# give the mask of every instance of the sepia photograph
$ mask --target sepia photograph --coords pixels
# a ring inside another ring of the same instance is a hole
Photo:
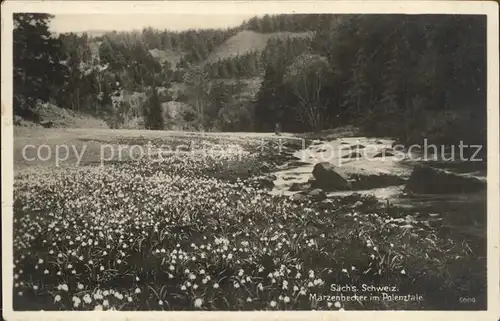
[[[424,3],[405,6],[398,2],[345,4],[269,2],[253,6],[247,3],[152,3],[151,7],[137,1],[95,4],[47,1],[22,4],[2,3],[2,162],[3,297],[10,312],[103,311],[334,311],[467,311],[499,313],[499,245],[498,7],[495,2],[443,2],[434,10]]]

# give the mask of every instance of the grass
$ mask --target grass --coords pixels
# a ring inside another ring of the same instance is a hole
[[[356,195],[332,200],[332,205],[327,208],[312,200],[297,202],[287,197],[273,196],[252,184],[251,177],[262,174],[262,161],[268,162],[270,170],[277,164],[269,154],[259,153],[258,140],[247,137],[236,140],[227,137],[211,136],[199,140],[218,145],[224,153],[203,156],[188,154],[182,157],[165,157],[161,162],[152,160],[110,162],[102,166],[95,165],[92,158],[86,158],[81,167],[28,167],[16,172],[14,191],[14,309],[19,310],[259,310],[460,309],[483,309],[486,305],[484,244],[470,242],[450,236],[442,237],[439,229],[415,223],[401,222],[408,214],[404,209],[390,208],[373,198]],[[378,291],[361,291],[363,285],[394,286],[396,295],[414,294],[423,296],[423,301],[321,301],[319,295],[341,295],[331,291],[331,284],[357,286],[359,295],[378,296]],[[132,135],[118,139],[108,137],[106,142],[116,144],[159,144],[167,139]],[[237,141],[245,156],[241,159],[228,147]],[[476,304],[459,305],[459,297],[476,297]],[[172,145],[183,144],[191,137],[169,138]]]

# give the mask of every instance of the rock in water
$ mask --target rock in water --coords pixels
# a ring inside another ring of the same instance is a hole
[[[325,193],[322,189],[314,189],[308,193],[308,196],[315,200],[319,201],[323,201],[327,197]]]
[[[374,154],[373,158],[387,157],[390,157],[395,156],[394,151],[392,148],[385,148],[375,155]]]
[[[276,178],[271,175],[268,176],[255,178],[251,180],[254,186],[261,189],[272,189],[274,186],[274,181]]]
[[[319,207],[322,209],[327,210],[331,210],[335,209],[335,204],[331,201],[333,200],[326,199],[319,203]]]
[[[310,188],[311,186],[311,184],[307,182],[306,183],[302,183],[294,182],[294,184],[293,182],[289,188],[289,191],[297,191],[306,190]]]
[[[380,188],[390,186],[396,186],[405,184],[406,180],[396,175],[392,175],[383,173],[377,174],[356,174],[358,173],[349,175],[353,189],[356,190],[365,190],[369,189]]]
[[[448,171],[423,165],[420,165],[415,167],[406,185],[405,190],[410,192],[424,194],[451,194],[477,192],[486,189],[486,182],[475,177],[453,173]]]
[[[291,198],[293,201],[302,202],[306,202],[307,200],[307,196],[300,193],[296,193],[292,195]]]
[[[352,188],[351,184],[345,176],[337,172],[333,164],[326,162],[322,162],[315,165],[312,173],[315,179],[313,188],[320,188],[327,191],[344,190],[349,190]]]
[[[344,159],[354,159],[358,160],[362,158],[362,155],[358,152],[353,152],[349,154],[342,157]]]

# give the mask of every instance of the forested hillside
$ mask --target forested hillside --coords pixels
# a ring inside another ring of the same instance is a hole
[[[48,103],[105,120],[111,128],[136,128],[235,131],[272,131],[278,122],[286,132],[319,131],[349,124],[359,126],[369,134],[394,137],[406,142],[417,141],[425,137],[438,142],[454,143],[458,140],[483,144],[485,139],[486,19],[481,16],[424,15],[283,15],[255,17],[235,28],[223,30],[192,30],[177,32],[149,28],[135,32],[107,32],[96,37],[84,33],[51,35],[47,27],[52,16],[41,14],[16,14],[14,36],[14,89],[15,115],[37,121],[37,103]]]

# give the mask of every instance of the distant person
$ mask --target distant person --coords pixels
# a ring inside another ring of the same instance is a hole
[[[281,135],[281,128],[280,123],[276,123],[275,128],[275,134],[277,135]]]

